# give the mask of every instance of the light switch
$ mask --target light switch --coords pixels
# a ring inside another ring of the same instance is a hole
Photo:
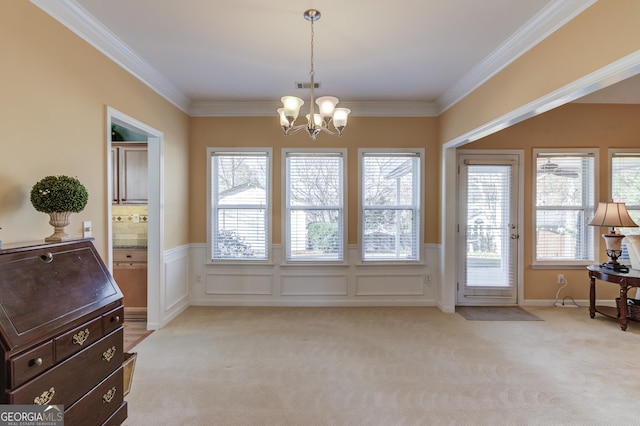
[[[83,238],[88,238],[92,237],[92,222],[90,221],[83,221]]]

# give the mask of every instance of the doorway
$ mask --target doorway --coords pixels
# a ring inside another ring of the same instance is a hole
[[[520,154],[488,153],[484,154],[461,151],[458,156],[458,173],[459,189],[458,204],[457,277],[456,304],[461,306],[486,305],[498,306],[519,304],[520,262],[521,245],[519,235],[519,225],[521,218],[520,186],[522,179],[520,175]]]
[[[124,313],[128,323],[135,322],[146,327],[147,315],[147,281],[148,213],[148,158],[147,137],[115,124],[112,127],[112,153],[113,175],[112,214],[111,221],[112,225],[113,261],[113,276],[124,296]]]
[[[114,178],[116,171],[112,154],[113,146],[117,141],[112,140],[112,126],[119,126],[146,138],[147,148],[147,165],[146,176],[147,186],[146,190],[147,196],[147,249],[146,253],[147,269],[147,280],[146,284],[147,296],[147,308],[146,329],[153,330],[160,328],[161,324],[160,296],[163,283],[163,276],[161,272],[161,266],[163,262],[163,208],[162,197],[164,184],[161,172],[162,168],[163,133],[145,124],[110,107],[107,107],[107,184],[107,204],[108,208],[107,217],[111,219],[113,215],[112,205],[114,190]],[[114,246],[112,221],[107,219],[107,264],[113,272],[114,257],[113,252]]]

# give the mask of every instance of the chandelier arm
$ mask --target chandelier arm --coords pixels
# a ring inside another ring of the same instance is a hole
[[[285,135],[292,135],[304,129],[308,129],[307,125],[303,125],[305,124],[301,125],[293,126],[285,130]]]
[[[319,126],[318,129],[333,136],[340,136],[340,133],[338,132],[333,131],[327,127],[323,126]]]

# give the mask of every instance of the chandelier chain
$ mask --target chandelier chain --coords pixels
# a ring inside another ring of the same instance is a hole
[[[315,74],[314,67],[314,20],[311,20],[311,47],[310,52],[311,50],[310,63],[310,75],[314,75]]]
[[[313,132],[316,126],[314,121],[315,113],[315,107],[314,103],[315,99],[315,82],[314,59],[314,26],[315,16],[312,16],[311,23],[311,49],[310,62],[311,60],[310,69],[310,116],[311,118],[308,122],[308,128]]]

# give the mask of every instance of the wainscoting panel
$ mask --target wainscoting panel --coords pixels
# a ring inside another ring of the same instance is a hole
[[[230,274],[208,273],[206,276],[206,294],[211,295],[271,295],[273,292],[273,279],[271,274],[255,274],[244,271],[239,271],[236,273]]]
[[[361,275],[357,277],[355,295],[360,296],[423,296],[425,292],[424,285],[425,279],[424,275],[396,275]]]
[[[288,274],[281,276],[281,295],[286,296],[347,296],[347,275],[300,275]]]
[[[267,263],[232,262],[212,263],[207,260],[206,244],[191,244],[189,262],[190,289],[189,298],[191,305],[198,306],[437,306],[440,253],[440,245],[430,244],[424,246],[424,262],[419,264],[367,263],[359,263],[358,247],[354,245],[348,246],[347,262],[338,265],[317,263],[287,264],[282,261],[282,251],[280,245],[272,246],[272,259]]]
[[[189,269],[190,265],[189,258],[190,251],[188,246],[181,246],[164,252],[164,263],[165,285],[164,290],[161,294],[161,308],[163,323],[166,324],[182,312],[190,305],[189,294],[190,290],[189,281]]]

